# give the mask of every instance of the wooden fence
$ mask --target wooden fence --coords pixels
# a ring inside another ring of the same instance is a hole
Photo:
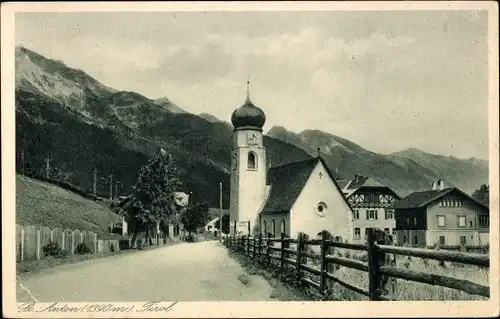
[[[321,293],[325,293],[329,284],[336,283],[350,290],[365,296],[371,300],[384,301],[395,300],[388,297],[391,282],[390,278],[397,278],[410,281],[456,289],[471,294],[490,297],[490,288],[467,280],[433,274],[426,273],[395,267],[395,255],[399,255],[423,258],[440,261],[446,261],[479,266],[489,268],[489,256],[485,254],[478,254],[417,248],[412,248],[392,246],[383,232],[377,229],[368,228],[367,244],[352,244],[335,241],[325,230],[321,234],[321,239],[309,240],[306,235],[300,234],[298,239],[286,238],[283,233],[281,238],[243,237],[225,237],[224,242],[227,247],[236,252],[242,253],[260,263],[269,266],[276,262],[281,272],[284,272],[285,265],[291,265],[295,272],[296,279],[300,282],[316,289]],[[354,286],[341,280],[335,274],[335,270],[340,266],[360,270],[368,273],[368,289]],[[333,248],[340,248],[367,252],[367,262],[333,255]],[[319,269],[307,264],[307,258],[319,261]],[[308,251],[310,246],[319,246],[321,254],[314,254]],[[319,282],[314,280],[304,274],[311,274],[319,277]],[[290,249],[290,244],[295,244],[297,249]],[[279,243],[281,247],[275,247],[274,243]]]
[[[65,250],[71,255],[75,254],[75,250],[79,243],[85,243],[93,253],[98,252],[97,245],[97,234],[90,231],[86,231],[55,228],[54,230],[47,227],[33,226],[24,226],[16,225],[16,261],[41,259],[44,258],[42,248],[50,242],[56,242],[61,248]]]
[[[84,243],[88,246],[92,253],[109,253],[132,249],[131,238],[111,235],[99,238],[95,232],[87,231],[55,228],[51,229],[47,227],[33,226],[24,226],[16,225],[16,261],[31,260],[38,260],[44,257],[43,247],[50,242],[55,242],[70,255],[74,255],[77,247],[79,243]],[[173,236],[165,237],[162,233],[157,236],[153,236],[151,240],[152,244],[158,246],[182,240],[181,236]],[[146,238],[136,238],[136,244],[137,248],[146,246]]]

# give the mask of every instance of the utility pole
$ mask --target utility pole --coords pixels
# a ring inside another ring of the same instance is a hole
[[[222,189],[223,185],[221,181],[220,184],[220,204],[220,221],[219,238],[220,242],[222,242],[222,238],[223,222],[223,216],[222,199]]]
[[[110,180],[109,181],[109,186],[110,188],[109,192],[110,200],[114,199],[113,198],[113,174],[112,172],[109,176]]]
[[[46,158],[46,178],[49,178],[50,174],[50,158],[48,155]]]
[[[25,154],[23,149],[21,152],[21,172],[24,176],[25,172]]]
[[[94,196],[96,196],[97,186],[97,168],[94,168],[93,181],[93,192]]]
[[[117,181],[115,184],[115,197],[119,196],[119,192],[120,182]]]

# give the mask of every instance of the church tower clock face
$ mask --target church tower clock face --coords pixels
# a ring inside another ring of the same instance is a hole
[[[255,145],[259,143],[259,134],[255,132],[249,131],[247,134],[247,141],[249,145]]]

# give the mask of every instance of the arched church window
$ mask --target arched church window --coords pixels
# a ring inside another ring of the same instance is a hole
[[[275,221],[276,220],[272,219],[272,237],[275,238],[276,238],[275,227]]]
[[[280,234],[286,233],[285,228],[286,222],[284,218],[283,217],[281,221]]]
[[[249,152],[248,155],[248,169],[251,170],[256,170],[257,168],[257,155],[253,152]]]

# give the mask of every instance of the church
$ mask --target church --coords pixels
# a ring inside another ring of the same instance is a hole
[[[263,129],[266,119],[264,111],[251,102],[248,88],[246,102],[232,113],[231,121],[234,127],[231,161],[230,197],[230,234],[260,234],[264,236],[280,237],[282,232],[293,238],[297,238],[299,232],[305,233],[312,238],[316,237],[321,231],[326,230],[335,236],[340,236],[343,241],[350,241],[352,237],[352,210],[335,179],[320,156],[276,167],[268,168],[266,158],[266,151],[263,141]]]

